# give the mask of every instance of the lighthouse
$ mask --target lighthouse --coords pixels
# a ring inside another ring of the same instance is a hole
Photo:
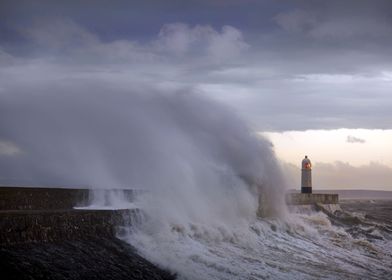
[[[302,160],[301,179],[301,193],[312,193],[312,182],[311,171],[312,167],[311,166],[311,162],[307,156],[304,156],[306,157]]]
[[[290,205],[311,205],[315,206],[311,209],[321,210],[320,205],[327,204],[339,204],[339,198],[338,194],[324,193],[319,192],[315,193],[312,193],[312,178],[311,174],[312,170],[311,160],[306,156],[302,161],[301,172],[301,193],[295,192],[288,192],[286,198],[286,202]],[[326,210],[324,207],[323,213],[325,209],[325,211],[330,212],[330,210]]]

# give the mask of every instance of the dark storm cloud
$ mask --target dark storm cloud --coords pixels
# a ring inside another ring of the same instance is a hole
[[[384,38],[390,40],[390,35],[392,19],[392,11],[391,13],[392,3],[389,1],[349,1],[302,1],[303,4],[293,9],[278,14],[274,18],[278,25],[287,31],[294,33],[299,33],[313,38],[328,39],[337,38],[345,40],[346,42],[352,39],[364,37],[368,39]]]
[[[27,0],[17,1],[1,1],[0,17],[4,23],[3,30],[11,30],[17,25],[29,25],[32,20],[45,17],[60,18],[69,18],[95,32],[99,33],[102,38],[109,40],[117,39],[118,37],[127,38],[141,38],[148,39],[153,35],[166,23],[183,22],[194,25],[199,24],[207,24],[217,27],[228,24],[247,29],[248,25],[260,27],[259,22],[265,22],[269,13],[279,12],[279,8],[268,4],[272,1],[262,1],[246,0],[241,1],[233,0],[225,1],[197,0],[179,1],[175,0],[167,1],[152,0],[142,1],[130,1],[126,0],[110,1],[103,0],[69,1],[59,1],[41,0],[32,2]],[[15,37],[8,34],[10,38]]]
[[[42,84],[48,79],[66,83],[66,79],[91,80],[98,79],[115,82],[125,88],[146,83],[163,89],[193,88],[201,93],[228,103],[248,119],[254,128],[260,130],[329,129],[342,127],[355,128],[391,128],[392,55],[389,47],[392,43],[392,1],[244,1],[217,1],[2,1],[0,9],[0,56],[1,90],[5,91],[14,84]]]

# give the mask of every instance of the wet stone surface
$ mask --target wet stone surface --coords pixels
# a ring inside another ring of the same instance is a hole
[[[100,279],[149,279],[154,280],[175,279],[175,276],[157,267],[137,254],[134,248],[119,239],[113,238],[92,238],[88,240],[77,240],[57,242],[20,244],[0,248],[0,267],[1,279]]]

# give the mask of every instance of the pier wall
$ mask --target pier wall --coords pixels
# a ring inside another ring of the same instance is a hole
[[[69,240],[81,240],[99,236],[108,238],[115,237],[117,230],[119,226],[130,225],[137,222],[140,214],[138,209],[130,209],[126,210],[76,210],[28,211],[0,211],[0,246],[42,242],[49,242]]]
[[[102,198],[105,196],[105,192],[114,191],[121,191],[125,199],[132,201],[137,191],[133,190],[98,190],[82,189],[52,188],[30,187],[4,187],[0,186],[0,210],[38,210],[61,209],[71,209],[76,206],[87,206],[95,194],[95,195],[99,192],[103,192]]]
[[[112,279],[121,280],[126,279],[145,280],[149,279],[164,280],[173,280],[177,277],[169,272],[157,267],[138,254],[132,246],[117,238],[117,234],[122,230],[127,231],[129,227],[141,221],[142,213],[137,209],[101,210],[88,208],[82,209],[73,209],[74,206],[83,206],[90,194],[90,190],[76,189],[26,188],[0,187],[0,268],[2,279]],[[125,198],[133,192],[128,190],[123,193]],[[103,189],[103,195],[108,191]]]
[[[139,209],[101,210],[99,209],[73,209],[77,206],[88,206],[91,191],[87,189],[36,188],[8,187],[0,187],[0,246],[19,244],[82,239],[86,239],[92,236],[114,237],[118,227],[125,225],[132,225],[140,220],[141,214]],[[134,194],[132,190],[127,190],[123,192],[130,202]],[[104,192],[109,192],[109,190],[100,190]]]
[[[338,204],[339,200],[338,194],[330,194],[310,193],[290,193],[286,195],[286,200],[287,204],[292,205],[302,205],[321,204]]]

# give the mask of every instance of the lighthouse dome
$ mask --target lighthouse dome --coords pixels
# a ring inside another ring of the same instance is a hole
[[[305,157],[302,161],[302,169],[311,169],[311,162],[307,156],[305,156]]]

